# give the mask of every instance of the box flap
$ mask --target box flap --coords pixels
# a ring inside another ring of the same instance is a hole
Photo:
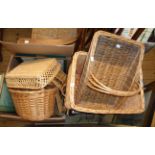
[[[74,49],[74,45],[76,44],[64,45],[48,45],[50,44],[45,45],[43,44],[29,43],[29,41],[25,41],[25,43],[14,43],[10,42],[0,41],[0,42],[6,50],[7,49],[10,53],[15,54],[19,53],[22,54],[36,54],[51,55],[55,55],[68,56],[72,56]]]

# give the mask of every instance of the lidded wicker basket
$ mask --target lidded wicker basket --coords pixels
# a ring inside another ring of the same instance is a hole
[[[43,120],[53,115],[54,113],[55,98],[57,90],[57,88],[61,90],[62,91],[64,84],[65,86],[66,80],[66,75],[61,69],[61,65],[56,61],[58,60],[51,58],[53,59],[41,59],[23,62],[6,74],[6,78],[7,84],[11,93],[12,98],[14,102],[15,108],[18,115],[22,118],[26,120],[37,121]]]
[[[80,80],[79,89],[77,96],[78,102],[82,101],[85,105],[88,101],[95,103],[102,104],[103,102],[109,104],[107,105],[116,106],[124,102],[127,96],[132,96],[140,92],[139,82],[139,74],[141,69],[144,52],[144,48],[142,44],[132,40],[126,39],[123,37],[101,31],[98,31],[94,36],[91,45],[81,76]],[[137,86],[133,87],[135,82]],[[119,97],[122,96],[122,98]]]

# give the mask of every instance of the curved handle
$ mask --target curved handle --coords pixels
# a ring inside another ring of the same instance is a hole
[[[88,83],[87,85],[92,89],[94,89],[94,90],[99,92],[113,95],[118,96],[132,96],[138,94],[140,91],[139,83],[137,80],[136,83],[138,85],[138,89],[133,91],[126,91],[116,90],[106,86],[102,83],[91,73],[90,72],[91,78],[88,79],[91,84]]]

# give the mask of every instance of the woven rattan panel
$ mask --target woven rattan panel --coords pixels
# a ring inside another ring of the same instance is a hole
[[[56,59],[42,59],[40,60],[36,60],[25,62],[19,65],[12,70],[6,74],[6,79],[8,87],[13,88],[20,88],[39,89],[44,87],[50,83],[60,70],[60,65],[57,61]]]
[[[143,56],[144,50],[143,51],[143,46],[134,41],[131,41],[122,37],[118,37],[118,36],[103,32],[97,32],[92,41],[90,50],[85,63],[83,72],[82,73],[80,81],[78,97],[78,102],[83,101],[84,105],[88,102],[97,103],[106,103],[109,105],[114,106],[118,103],[124,102],[124,97],[110,95],[107,93],[102,93],[89,88],[87,86],[91,84],[89,79],[91,78],[91,73],[103,84],[111,89],[126,91],[131,90],[136,90],[136,88],[132,87],[133,81],[133,79],[135,79],[137,73],[137,69],[139,72],[141,65],[140,67]]]

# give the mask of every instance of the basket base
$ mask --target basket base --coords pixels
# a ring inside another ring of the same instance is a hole
[[[43,89],[30,91],[31,90],[8,89],[11,93],[12,99],[13,99],[16,111],[16,112],[22,119],[32,121],[40,121],[44,120],[48,118],[54,114],[55,98],[56,93],[57,89],[55,86],[50,85]]]

